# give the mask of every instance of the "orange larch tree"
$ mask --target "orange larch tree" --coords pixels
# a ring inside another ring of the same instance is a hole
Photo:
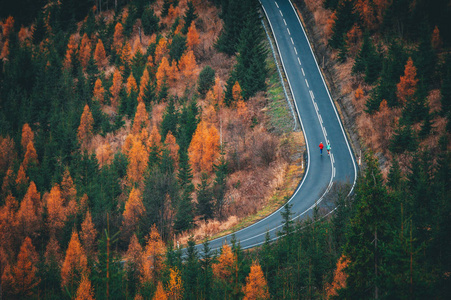
[[[166,136],[165,143],[166,146],[169,151],[170,155],[174,162],[176,166],[178,165],[179,157],[178,153],[180,148],[177,142],[175,136],[171,133],[173,132],[169,131]]]
[[[61,251],[60,246],[57,240],[54,236],[51,236],[49,241],[46,247],[46,250],[44,256],[46,265],[50,265],[54,262],[56,262],[58,266],[62,266],[63,257]]]
[[[270,295],[268,289],[267,282],[264,276],[264,274],[259,263],[254,261],[251,266],[250,272],[246,280],[246,284],[243,288],[244,297],[243,300],[260,300],[269,299]]]
[[[130,75],[127,80],[126,89],[127,95],[131,96],[130,95],[132,91],[137,92],[138,88],[137,89],[137,84],[135,78],[133,77],[133,73],[130,73]]]
[[[73,290],[76,283],[78,283],[82,277],[88,273],[87,257],[86,257],[84,249],[80,243],[78,235],[76,231],[74,230],[71,237],[66,253],[65,259],[61,269],[61,284],[64,289],[65,285]]]
[[[8,136],[4,137],[0,136],[0,173],[6,172],[12,163],[13,163],[17,156],[15,149],[15,144],[13,139]],[[28,144],[24,146],[24,151],[25,151]]]
[[[49,194],[45,197],[46,202],[47,214],[47,224],[50,230],[50,233],[53,234],[64,226],[64,224],[67,219],[66,214],[66,210],[63,204],[63,199],[61,195],[61,191],[59,185],[55,184],[52,188]]]
[[[148,145],[146,145],[148,148],[149,152],[152,150],[160,154],[161,148],[162,150],[161,135],[156,125],[155,124],[152,128],[151,132],[146,144]]]
[[[101,39],[98,39],[94,54],[94,59],[99,69],[100,70],[105,68],[108,62],[106,55],[106,54],[103,43]]]
[[[24,166],[24,169],[27,169],[30,164],[33,163],[38,164],[38,158],[34,145],[32,141],[30,141],[27,146],[27,148],[22,165]]]
[[[168,43],[167,41],[163,36],[159,41],[155,51],[155,63],[162,61],[163,57],[165,57],[168,53]]]
[[[370,30],[375,30],[377,25],[376,19],[373,7],[373,3],[368,0],[358,0],[355,5],[355,8],[359,13],[366,28]]]
[[[94,253],[96,246],[96,240],[97,232],[90,213],[89,209],[88,209],[85,216],[84,220],[81,226],[82,232],[81,230],[80,237],[82,242],[88,258],[92,259],[94,255]]]
[[[10,53],[9,48],[9,40],[6,40],[5,43],[4,43],[0,53],[0,59],[3,59],[8,60],[9,54]]]
[[[168,298],[166,293],[163,287],[163,285],[161,281],[158,281],[157,288],[153,298],[151,299],[156,300],[167,300]]]
[[[89,38],[85,32],[84,34],[81,41],[79,52],[79,60],[83,70],[86,70],[89,60],[91,57],[91,53],[92,49],[91,42]]]
[[[132,134],[138,135],[144,127],[146,130],[150,125],[150,121],[148,115],[144,102],[140,101],[138,104],[134,119],[132,130]]]
[[[91,281],[89,280],[87,276],[82,276],[82,278],[79,286],[76,293],[76,297],[75,300],[94,300],[94,293],[91,285]]]
[[[16,294],[30,297],[33,293],[33,289],[39,284],[40,280],[37,276],[37,271],[38,271],[36,266],[39,260],[39,257],[29,237],[26,237],[20,248],[20,251],[17,258],[17,262],[12,271],[13,279],[12,285]]]
[[[77,134],[78,140],[82,147],[86,147],[89,143],[93,135],[93,126],[94,122],[91,111],[90,110],[88,104],[86,104],[83,111],[82,116],[81,114],[80,124],[78,128],[78,132]]]
[[[9,36],[12,32],[14,28],[14,18],[12,16],[8,16],[8,17],[3,24],[3,37],[8,38]]]
[[[121,60],[124,65],[129,66],[131,63],[132,57],[131,46],[129,42],[127,41],[122,48],[121,55]]]
[[[139,102],[142,102],[144,98],[147,91],[150,80],[149,72],[148,72],[147,68],[144,68],[143,75],[141,76],[140,83],[138,99]]]
[[[127,171],[127,175],[129,182],[133,184],[138,183],[142,181],[144,172],[147,167],[149,157],[147,152],[144,146],[140,140],[134,140],[132,146],[128,155],[129,163]]]
[[[335,271],[334,272],[334,279],[331,285],[327,284],[325,288],[326,292],[326,298],[329,299],[334,296],[338,295],[337,291],[342,288],[346,287],[346,281],[348,276],[345,272],[344,270],[348,265],[350,262],[343,254],[337,262],[337,266]]]
[[[218,262],[212,265],[213,274],[217,278],[230,282],[231,276],[235,271],[237,267],[237,260],[236,256],[232,251],[231,247],[226,244],[224,244],[221,251],[221,255],[218,258]]]
[[[168,299],[173,300],[179,300],[183,298],[183,286],[181,277],[180,272],[176,267],[170,269],[169,280],[167,288],[167,293]]]
[[[166,249],[164,243],[161,238],[155,225],[153,225],[147,239],[147,243],[143,255],[143,268],[141,272],[141,282],[146,282],[153,281],[155,284],[160,276],[159,276],[163,270],[165,266],[165,257]]]
[[[105,165],[109,165],[112,162],[113,158],[113,152],[109,143],[107,142],[97,147],[96,152],[96,157],[99,164],[99,168],[101,168]]]
[[[77,212],[77,205],[76,198],[77,192],[76,187],[73,181],[68,169],[66,169],[63,174],[63,177],[60,188],[61,188],[61,196],[63,199],[63,204],[66,208],[66,214],[69,215],[75,215]]]
[[[125,256],[126,260],[126,268],[129,270],[133,270],[135,275],[136,274],[139,278],[139,272],[141,271],[142,267],[143,250],[141,246],[135,233],[133,233]]]
[[[217,129],[212,125],[208,126],[206,122],[202,120],[198,125],[191,142],[188,151],[190,161],[194,170],[199,171],[211,172],[214,163],[216,159],[219,155],[219,133]]]
[[[24,186],[28,185],[28,181],[29,179],[26,174],[25,169],[23,164],[21,164],[19,168],[18,173],[16,179],[16,186],[21,190]]]
[[[169,63],[166,57],[163,57],[159,65],[156,73],[157,89],[157,90],[161,90],[160,89],[163,84],[163,82],[168,80],[170,69]]]
[[[22,132],[21,143],[23,151],[26,152],[29,141],[34,142],[34,134],[31,128],[28,123],[25,123],[22,128]]]
[[[93,94],[93,100],[97,101],[101,104],[103,104],[105,91],[103,87],[102,82],[100,78],[98,78],[95,83]]]
[[[4,196],[4,197],[10,194],[11,194],[12,187],[14,186],[14,173],[11,167],[7,170],[7,171],[3,179],[3,181],[1,191],[2,196]]]
[[[181,56],[179,63],[179,68],[181,73],[184,77],[187,83],[194,83],[196,82],[196,78],[198,74],[198,68],[193,51],[191,49]]]
[[[238,102],[243,100],[242,94],[242,90],[238,81],[236,81],[232,88],[232,97],[234,101],[234,103],[238,103]]]
[[[113,42],[112,47],[114,51],[119,55],[124,41],[123,31],[123,27],[121,23],[119,22],[118,22],[115,27],[113,38]]]
[[[439,50],[443,44],[442,40],[440,36],[440,32],[437,26],[435,26],[435,27],[432,34],[431,43],[433,47],[435,50]]]
[[[24,197],[20,204],[20,207],[17,213],[16,220],[17,224],[17,228],[20,236],[23,237],[29,236],[30,237],[34,237],[39,229],[40,229],[41,217],[36,210],[33,200],[33,195],[31,195],[32,192],[29,187],[30,194],[29,191]]]
[[[192,22],[188,30],[187,37],[187,43],[188,47],[192,50],[194,50],[194,47],[198,45],[200,43],[199,34],[196,28],[195,23],[196,22]]]
[[[401,104],[405,104],[408,100],[412,99],[413,95],[415,94],[418,81],[416,77],[417,71],[415,66],[414,66],[412,58],[409,58],[405,66],[404,75],[400,77],[400,81],[397,85],[397,94],[398,100]]]
[[[7,195],[4,205],[0,207],[0,237],[1,245],[6,249],[12,249],[13,242],[16,240],[16,234],[15,236],[16,228],[16,211],[18,207],[18,203],[16,199],[11,195]]]
[[[133,188],[125,205],[125,208],[123,214],[123,219],[122,226],[124,233],[127,237],[133,232],[135,231],[140,219],[146,211],[142,201],[142,195],[139,189]]]
[[[119,97],[120,91],[122,87],[122,76],[119,70],[120,69],[115,69],[113,76],[113,82],[111,88],[110,86],[111,100],[111,105],[115,108],[119,107],[118,106]]]
[[[74,58],[76,54],[78,46],[74,35],[71,35],[68,43],[64,61],[63,64],[64,68],[67,70],[69,70],[72,66],[74,62]]]
[[[215,78],[215,83],[213,87],[213,99],[214,99],[212,104],[215,105],[222,107],[224,103],[224,91],[222,83],[218,75]]]

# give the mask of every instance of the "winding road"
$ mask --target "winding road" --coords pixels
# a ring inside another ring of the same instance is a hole
[[[357,175],[356,163],[341,122],[322,75],[301,22],[290,0],[260,0],[274,36],[284,69],[294,100],[305,138],[308,157],[306,171],[303,179],[288,203],[292,204],[293,219],[304,218],[311,214],[315,205],[319,204],[335,183],[341,182],[351,184],[353,190]],[[271,239],[277,239],[277,233],[282,227],[282,218],[280,212],[283,208],[279,208],[276,212],[252,225],[234,233],[242,248],[245,249],[264,244],[266,232],[270,233]],[[231,238],[229,235],[210,241],[210,247],[213,251],[221,248],[225,241],[230,242]],[[325,150],[321,156],[318,147],[321,141],[325,146],[329,141],[332,148],[330,157]],[[201,252],[202,245],[197,245],[197,250]]]

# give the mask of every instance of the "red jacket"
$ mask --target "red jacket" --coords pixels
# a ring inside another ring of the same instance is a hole
[[[319,144],[319,148],[322,149],[323,149],[324,146],[322,142]]]

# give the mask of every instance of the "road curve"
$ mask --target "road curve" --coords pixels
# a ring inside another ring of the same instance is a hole
[[[353,189],[357,175],[357,170],[355,160],[336,109],[323,78],[300,20],[290,0],[259,0],[271,27],[294,100],[305,138],[308,157],[306,171],[303,179],[289,201],[295,218],[301,218],[311,215],[313,207],[320,202],[334,184],[338,182],[346,182],[351,184]],[[281,209],[252,225],[234,233],[242,248],[245,249],[264,244],[266,232],[270,233],[272,239],[276,239],[282,224]],[[210,249],[215,250],[221,248],[225,241],[230,242],[231,238],[230,235],[210,241]],[[332,148],[330,157],[325,150],[321,156],[318,147],[321,141],[325,146],[329,141]],[[202,245],[197,245],[198,249],[201,253]]]

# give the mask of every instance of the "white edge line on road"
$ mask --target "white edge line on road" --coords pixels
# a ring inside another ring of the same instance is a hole
[[[304,69],[302,67],[301,70],[303,74],[303,76],[305,76]]]
[[[279,8],[279,11],[282,17],[283,17],[283,14]]]
[[[292,38],[290,36],[291,42],[294,46],[294,42]]]
[[[298,53],[296,47],[293,47],[296,54],[297,56]],[[299,58],[298,57],[298,59],[299,59]]]
[[[310,50],[315,61],[316,65],[321,77],[329,97],[329,99],[334,109],[337,118],[344,136],[349,153],[350,154],[354,169],[354,179],[352,187],[349,193],[348,192],[348,196],[352,193],[355,187],[357,176],[357,170],[354,157],[351,149],[345,132],[342,123],[330,94],[329,90],[326,84],[322,73],[320,69],[317,61],[312,49],[312,47],[303,26],[301,21],[293,5],[291,0],[289,0],[291,6],[296,16],[305,36],[307,41],[309,45]]]
[[[283,21],[285,25],[286,27],[287,25],[287,24],[285,19],[284,17]]]
[[[278,9],[279,7],[279,6],[276,0],[275,3],[277,7]]]
[[[305,82],[308,88],[309,88],[309,85],[307,79],[305,79]]]
[[[301,60],[300,62],[299,56],[297,59],[299,63],[300,66],[301,64]]]
[[[289,28],[287,28],[288,33],[291,37],[291,34]]]

